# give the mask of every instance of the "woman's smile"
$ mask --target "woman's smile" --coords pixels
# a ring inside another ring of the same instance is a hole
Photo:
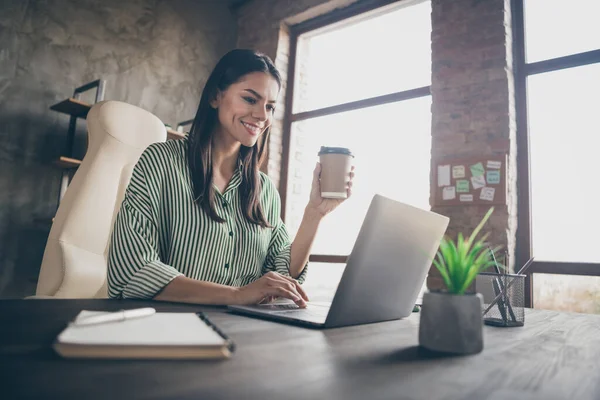
[[[249,133],[254,136],[257,136],[261,134],[263,130],[264,129],[256,125],[242,121],[241,122],[242,124]]]

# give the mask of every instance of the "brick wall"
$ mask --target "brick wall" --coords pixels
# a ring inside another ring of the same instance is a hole
[[[510,0],[432,0],[432,166],[437,160],[455,157],[509,154],[509,165],[507,206],[497,207],[486,229],[491,232],[490,240],[505,247],[514,255],[516,224],[516,159],[511,46]],[[287,52],[289,48],[289,37],[285,28],[286,24],[294,24],[336,8],[347,5],[354,1],[299,0],[295,1],[255,0],[243,6],[238,15],[238,46],[254,48],[263,51],[275,60],[278,66],[287,66]],[[458,231],[470,232],[487,211],[488,207],[466,206],[462,207],[436,207],[432,210],[451,217],[451,221],[448,233],[454,237]],[[271,139],[269,162],[265,169],[277,185],[280,179],[281,142],[283,110],[286,95],[282,92]],[[428,281],[429,288],[438,288],[442,283],[436,270],[431,271]],[[390,37],[390,47],[394,43]]]
[[[516,226],[516,133],[514,116],[510,8],[508,0],[432,0],[432,166],[439,160],[447,157],[480,156],[509,153],[507,206],[496,206],[486,230],[491,232],[490,241],[508,249],[510,254],[514,254]],[[488,206],[463,206],[459,207],[434,207],[433,210],[450,217],[449,236],[454,237],[459,232],[470,232],[487,211]],[[441,279],[435,267],[429,275],[428,283],[429,289],[441,287]]]

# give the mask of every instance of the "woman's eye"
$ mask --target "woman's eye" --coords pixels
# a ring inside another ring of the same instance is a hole
[[[268,105],[267,107],[269,111],[273,113],[275,111],[275,107],[271,105]]]
[[[251,97],[243,97],[244,100],[250,104],[254,104],[256,103],[256,99],[255,99]]]

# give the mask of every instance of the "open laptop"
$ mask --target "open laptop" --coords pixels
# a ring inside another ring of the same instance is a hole
[[[400,319],[410,315],[449,222],[449,218],[435,213],[417,208],[379,195],[375,195],[365,217],[332,302],[328,303],[309,303],[305,309],[299,309],[292,301],[282,304],[273,303],[247,306],[228,306],[229,310],[234,312],[281,322],[301,325],[316,328],[330,328]]]

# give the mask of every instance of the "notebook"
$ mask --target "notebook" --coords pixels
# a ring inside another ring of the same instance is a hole
[[[59,355],[69,358],[154,359],[216,359],[229,358],[234,350],[234,343],[222,332],[202,313],[156,313],[151,316],[115,322],[84,326],[78,326],[71,323],[56,338],[53,347]],[[75,320],[105,313],[84,310],[79,313]]]

